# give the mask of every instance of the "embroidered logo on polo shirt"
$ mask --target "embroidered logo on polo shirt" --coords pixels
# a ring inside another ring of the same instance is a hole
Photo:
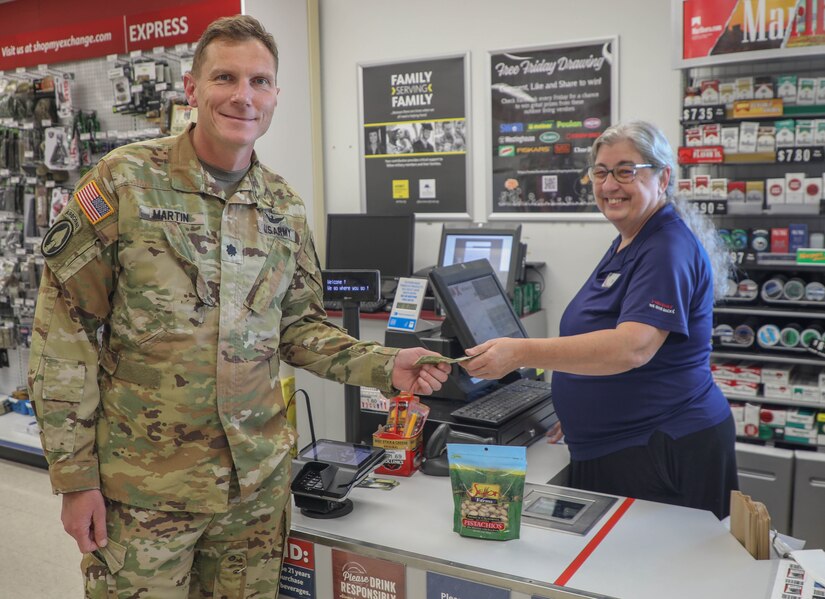
[[[675,314],[675,309],[674,305],[665,303],[658,300],[652,299],[649,304],[649,307],[655,310],[668,314]]]

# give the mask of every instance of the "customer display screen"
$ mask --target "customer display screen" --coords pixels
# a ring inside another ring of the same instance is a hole
[[[330,440],[319,440],[314,444],[302,450],[300,458],[327,463],[335,465],[342,465],[357,468],[372,458],[374,451],[371,446],[361,445]]]
[[[473,340],[476,345],[491,339],[502,337],[523,337],[520,323],[514,314],[508,298],[501,293],[492,274],[480,278],[456,283],[449,286],[449,292],[467,324]]]

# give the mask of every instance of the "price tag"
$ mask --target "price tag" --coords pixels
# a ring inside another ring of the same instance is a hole
[[[0,176],[7,177],[11,174],[10,173],[9,169],[0,169]]]
[[[155,86],[155,90],[158,91],[164,91],[166,90],[168,86],[166,82],[162,82],[160,83],[156,83]]]
[[[108,139],[117,139],[118,137],[118,131],[116,130],[108,130],[107,135]]]
[[[51,119],[42,119],[41,122],[41,126],[44,127],[50,127],[52,126],[52,122]]]
[[[17,248],[15,252],[17,256],[25,256],[27,253],[25,249],[26,248]]]
[[[130,52],[130,57],[135,58],[141,57],[142,55],[142,51],[140,50],[134,50]]]
[[[35,305],[35,301],[37,300],[31,299],[26,299],[24,302],[25,306],[28,307],[34,307]]]
[[[124,76],[124,71],[122,67],[113,68],[108,70],[108,79],[114,79],[119,78]]]
[[[40,73],[45,73],[48,69],[48,65],[46,64],[39,64],[37,67],[37,71]]]
[[[34,123],[30,121],[26,122],[21,125],[22,129],[27,130],[33,130],[34,128]]]
[[[80,134],[79,137],[81,141],[86,141],[91,140],[91,133],[86,132]]]
[[[189,47],[187,43],[181,43],[175,45],[175,51],[178,53],[182,53],[187,52]]]
[[[174,84],[174,90],[179,91],[183,91],[184,89],[184,85],[182,81],[176,81]]]
[[[22,306],[24,303],[24,299],[22,298],[14,298],[13,303],[14,306]]]
[[[699,200],[690,200],[690,204],[696,207],[701,214],[712,215],[727,214],[727,200],[717,199],[701,199]]]
[[[164,47],[162,46],[157,46],[152,49],[152,53],[155,55],[163,54],[164,52]]]
[[[112,63],[116,62],[118,58],[118,54],[110,54],[106,56],[106,59],[108,63]]]
[[[795,147],[791,148],[778,148],[776,152],[776,163],[799,163],[822,162],[825,152],[825,148],[821,147]]]
[[[48,188],[54,188],[55,186],[55,181],[51,180],[49,180],[45,182],[45,187]]]
[[[25,67],[17,67],[14,71],[18,74],[24,74],[26,71]]]
[[[24,158],[28,159],[32,159],[34,156],[34,152],[30,150],[26,150],[28,151],[24,151]]]
[[[715,105],[711,106],[698,106],[684,107],[681,121],[687,121],[701,123],[706,123],[721,120],[725,118],[725,105]]]
[[[141,84],[137,84],[130,86],[130,91],[133,93],[138,93],[142,92],[143,88]]]
[[[20,178],[19,176],[9,177],[9,182],[12,184],[16,184],[20,182]]]
[[[37,183],[37,178],[35,177],[27,177],[26,179],[26,183],[30,185],[36,185]]]

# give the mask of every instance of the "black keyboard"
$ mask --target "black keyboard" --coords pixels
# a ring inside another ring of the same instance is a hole
[[[513,418],[519,414],[551,397],[550,382],[523,379],[515,381],[461,407],[451,412],[451,416],[458,420],[497,426]]]
[[[383,299],[367,302],[361,302],[359,305],[360,312],[365,313],[373,313],[382,311],[387,304],[387,300]],[[326,311],[343,311],[343,305],[342,301],[334,300],[324,300],[324,307]]]

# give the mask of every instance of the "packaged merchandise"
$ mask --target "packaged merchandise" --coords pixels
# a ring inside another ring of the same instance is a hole
[[[777,77],[776,84],[776,97],[782,99],[784,104],[796,104],[797,90],[797,75],[781,75]]]
[[[774,152],[776,147],[775,142],[775,126],[772,124],[760,124],[757,131],[756,152]]]
[[[814,122],[813,132],[814,144],[816,146],[821,146],[825,145],[825,119],[815,119]]]
[[[746,183],[743,181],[728,181],[728,193],[727,197],[729,202],[745,202],[745,191]]]
[[[825,445],[825,411],[822,411],[817,414],[816,419],[817,441],[817,445]]]
[[[693,199],[693,179],[677,179],[676,186],[676,196],[681,199],[685,200],[689,200]]]
[[[810,146],[813,145],[814,137],[814,121],[811,119],[797,119],[795,127],[795,146],[800,147]]]
[[[818,77],[817,80],[817,86],[816,91],[815,104],[820,105],[825,105],[825,77]]]
[[[462,536],[494,540],[519,539],[522,505],[527,464],[526,447],[464,444],[447,444],[450,477],[454,502],[453,530]]]
[[[759,383],[735,380],[736,379],[714,379],[717,385],[725,395],[730,395],[750,397],[754,397],[758,396],[759,387],[760,387]]]
[[[813,105],[816,99],[817,83],[817,79],[808,77],[798,77],[797,100],[797,105]]]
[[[775,122],[775,144],[777,148],[782,147],[793,147],[795,143],[796,128],[794,119],[783,119]]]
[[[685,87],[685,95],[683,100],[683,104],[685,107],[689,107],[701,105],[701,91],[699,87]]]
[[[742,382],[754,383],[758,383],[762,382],[762,367],[760,364],[751,362],[711,362],[711,372],[714,380],[734,380]]]
[[[807,174],[798,172],[796,173],[785,173],[785,200],[786,204],[800,204],[804,202],[804,193],[803,184]]]
[[[818,206],[822,197],[822,180],[821,176],[816,178],[805,178],[803,182],[804,203]]]
[[[736,100],[748,100],[754,98],[754,77],[740,77],[735,80]]]
[[[765,407],[763,406],[760,410],[760,421],[765,424],[771,427],[784,427],[786,423],[786,418],[787,410],[784,408],[777,408]]]
[[[791,399],[791,389],[790,382],[765,382],[763,385],[763,393],[766,398],[785,399]]]
[[[705,124],[701,126],[702,134],[702,145],[707,146],[715,146],[720,145],[720,134],[721,126],[715,122],[711,124]]]
[[[719,102],[727,106],[731,106],[736,99],[736,87],[735,82],[730,81],[728,82],[720,82],[719,87]],[[825,94],[824,90],[822,94]]]
[[[720,83],[718,79],[708,80],[702,81],[700,85],[701,91],[701,105],[715,105],[720,103],[720,98],[719,87]]]
[[[775,227],[771,229],[771,249],[772,253],[789,253],[789,229],[786,227]]]
[[[754,99],[772,99],[774,96],[774,84],[772,78],[769,76],[763,76],[761,77],[756,77],[754,83]]]
[[[765,198],[765,181],[746,181],[746,204],[762,206]]]
[[[699,147],[703,145],[703,140],[702,129],[698,127],[694,127],[690,128],[687,128],[685,132],[685,145],[688,147]]]
[[[739,140],[739,151],[742,153],[754,153],[756,149],[757,138],[759,123],[755,122],[744,121],[740,123]]]
[[[736,154],[739,150],[739,126],[723,126],[721,129],[721,144],[726,154]]]
[[[785,178],[770,178],[765,181],[766,187],[766,202],[768,207],[786,203],[785,202]]]
[[[786,366],[782,365],[768,365],[762,367],[761,374],[761,381],[764,383],[782,384],[789,385],[791,374],[794,372],[795,366],[791,365]]]
[[[710,181],[710,197],[713,199],[727,199],[727,192],[728,182],[727,178],[712,178]]]
[[[710,195],[710,175],[695,175],[693,178],[693,191],[694,199],[708,198]]]

